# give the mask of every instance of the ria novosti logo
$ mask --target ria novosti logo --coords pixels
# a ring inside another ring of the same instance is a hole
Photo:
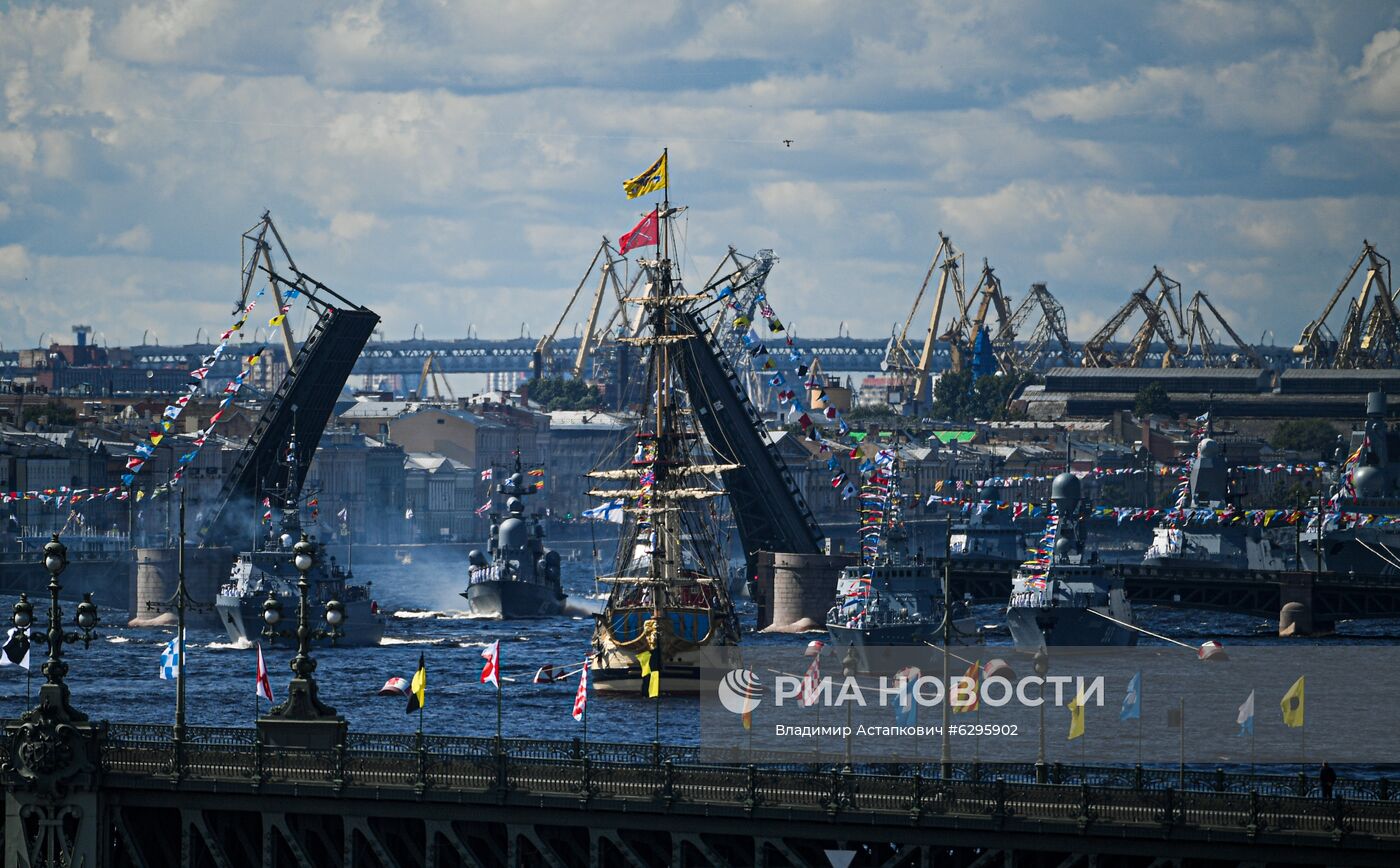
[[[740,715],[751,712],[760,704],[763,691],[763,687],[758,678],[750,669],[735,669],[727,673],[717,684],[718,698],[725,709],[733,714]]]

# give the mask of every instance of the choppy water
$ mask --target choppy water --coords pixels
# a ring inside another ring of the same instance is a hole
[[[575,667],[590,647],[593,619],[581,616],[507,622],[469,618],[465,611],[463,571],[455,566],[426,564],[409,567],[357,567],[357,578],[374,580],[374,595],[386,609],[393,611],[383,645],[371,649],[317,648],[319,693],[360,731],[413,732],[417,717],[404,714],[404,700],[374,695],[389,676],[411,677],[421,652],[426,657],[429,675],[425,729],[436,734],[491,736],[495,731],[495,692],[479,682],[482,648],[500,639],[503,675],[516,680],[504,684],[503,727],[506,737],[570,738],[581,734],[581,726],[570,717],[577,678],[549,684],[530,683],[540,665]],[[164,724],[174,722],[175,682],[158,679],[160,652],[174,630],[125,629],[126,613],[106,609],[102,637],[86,650],[80,645],[67,647],[74,705],[96,719]],[[191,628],[187,650],[188,722],[194,724],[250,726],[255,717],[254,650],[234,646],[222,632]],[[1139,607],[1137,614],[1143,627],[1194,644],[1217,637],[1227,643],[1277,643],[1272,625],[1251,617]],[[640,697],[592,694],[588,724],[590,740],[651,741],[655,730],[655,706]],[[660,704],[662,740],[694,744],[699,732],[697,700],[667,696]],[[0,714],[14,715],[24,707],[27,688],[24,670],[0,666]],[[1397,642],[1400,622],[1359,622],[1342,624],[1343,642]],[[264,649],[276,697],[284,695],[293,650],[286,639]],[[745,634],[744,643],[752,647],[791,647],[797,668],[808,636]],[[592,569],[585,563],[565,563],[565,587],[573,595],[593,593]],[[997,606],[982,606],[973,611],[984,624],[998,621]],[[753,628],[752,606],[742,608],[746,629]],[[36,649],[32,690],[41,683]],[[992,636],[991,644],[1010,644],[1005,634]],[[64,603],[66,617],[71,619],[73,603]]]

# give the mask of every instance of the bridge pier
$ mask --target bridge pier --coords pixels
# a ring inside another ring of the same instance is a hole
[[[1278,632],[1279,637],[1302,637],[1331,634],[1336,625],[1331,621],[1319,619],[1315,614],[1314,593],[1314,574],[1294,572],[1283,575],[1279,585],[1279,598],[1280,606]]]

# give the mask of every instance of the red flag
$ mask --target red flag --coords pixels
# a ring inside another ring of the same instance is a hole
[[[589,661],[585,659],[581,672],[573,708],[572,716],[577,721],[582,719],[585,713],[588,689],[588,683]]]
[[[620,237],[619,242],[619,253],[624,254],[634,248],[644,246],[653,246],[658,244],[659,228],[658,209],[654,209],[651,213],[646,216],[631,230]]]
[[[256,690],[257,696],[266,699],[270,702],[274,700],[273,699],[269,678],[260,643],[258,643],[257,648],[258,654],[257,661],[256,684]]]
[[[499,640],[482,650],[481,657],[487,661],[481,673],[480,683],[490,683],[500,688],[499,673]]]

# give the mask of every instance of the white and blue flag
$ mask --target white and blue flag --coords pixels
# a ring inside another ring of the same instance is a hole
[[[1120,713],[1120,720],[1141,719],[1141,672],[1139,671],[1132,678],[1128,684],[1126,694],[1123,701]]]
[[[160,679],[165,680],[173,680],[180,677],[180,644],[178,638],[172,638],[162,650],[160,658]]]
[[[1240,706],[1237,721],[1240,726],[1239,736],[1252,735],[1254,731],[1255,693],[1252,690],[1245,702]]]
[[[618,498],[593,508],[582,511],[581,515],[585,518],[596,520],[603,520],[619,524],[623,523],[623,515],[624,499]]]

